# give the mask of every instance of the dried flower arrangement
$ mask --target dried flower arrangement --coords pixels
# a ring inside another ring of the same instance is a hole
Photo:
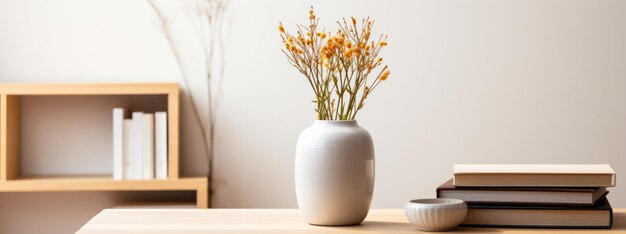
[[[278,28],[284,45],[283,52],[294,67],[307,78],[317,98],[312,101],[316,104],[317,120],[353,120],[364,105],[364,101],[378,85],[389,77],[390,72],[387,65],[381,68],[382,58],[377,56],[382,48],[387,46],[387,35],[381,34],[377,40],[370,40],[370,36],[374,22],[371,18],[362,19],[360,25],[353,16],[349,24],[345,18],[341,21],[337,21],[338,29],[333,35],[325,29],[318,30],[319,20],[311,7],[309,11],[309,26],[297,25],[297,35],[293,35],[287,32],[280,22]],[[374,80],[368,83],[369,74],[377,74]]]

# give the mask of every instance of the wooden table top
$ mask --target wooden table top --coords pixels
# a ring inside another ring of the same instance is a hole
[[[421,232],[414,226],[409,223],[401,209],[372,209],[363,224],[357,226],[337,227],[326,227],[309,225],[304,220],[297,209],[105,209],[93,218],[78,231],[79,234],[123,233],[127,234],[142,233],[181,233],[253,233],[258,234],[309,233],[428,233]],[[626,233],[626,209],[614,209],[614,224],[612,229],[514,229],[492,228],[458,228],[451,233],[514,233],[518,234],[527,233]]]

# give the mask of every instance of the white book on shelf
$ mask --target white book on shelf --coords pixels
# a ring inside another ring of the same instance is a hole
[[[142,173],[142,179],[155,179],[155,165],[154,142],[154,114],[148,113],[143,113],[142,138],[142,160],[143,164]]]
[[[122,158],[123,164],[122,169],[123,179],[132,179],[131,175],[132,173],[132,166],[131,162],[132,150],[133,145],[132,144],[132,134],[131,134],[133,127],[133,119],[123,119],[123,153]]]
[[[113,147],[113,178],[116,180],[123,180],[123,130],[124,108],[113,108],[112,123],[113,129],[112,127],[113,135],[112,133]]]
[[[167,179],[168,175],[168,155],[167,126],[167,112],[157,112],[154,114],[155,122],[154,126],[155,136],[155,171],[156,179]]]
[[[130,143],[131,141],[130,170],[130,174],[129,178],[135,180],[142,179],[143,175],[143,140],[142,142],[143,134],[143,112],[132,112],[132,121],[131,138]]]

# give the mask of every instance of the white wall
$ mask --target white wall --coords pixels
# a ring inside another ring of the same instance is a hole
[[[376,180],[373,208],[397,208],[410,198],[433,197],[436,186],[450,177],[453,163],[610,163],[618,174],[618,182],[623,180],[626,169],[626,16],[626,1],[329,1],[315,1],[316,13],[324,24],[334,29],[333,21],[341,17],[372,17],[376,20],[375,31],[390,34],[389,45],[382,55],[391,68],[391,77],[371,96],[358,120],[373,136],[376,148]],[[281,21],[290,30],[297,23],[305,23],[309,2],[286,1],[237,1],[232,4],[232,31],[227,52],[227,82],[219,120],[217,158],[217,192],[214,203],[219,207],[295,207],[293,171],[295,145],[299,132],[311,124],[314,117],[311,92],[303,77],[290,67],[280,51],[277,22]],[[610,199],[615,206],[626,207],[626,185],[611,189]]]
[[[454,163],[610,163],[618,173],[618,183],[626,170],[626,91],[626,1],[335,1],[314,1],[318,17],[332,29],[337,18],[371,16],[376,19],[375,31],[390,34],[390,45],[382,55],[392,70],[392,76],[371,96],[359,117],[359,123],[369,130],[374,138],[377,153],[376,172],[377,177],[373,204],[374,208],[399,208],[408,198],[433,197],[435,187],[449,177]],[[277,22],[281,21],[291,30],[295,23],[304,23],[310,2],[282,0],[247,1],[233,0],[229,8],[229,32],[226,50],[226,81],[218,115],[216,173],[213,206],[218,207],[295,207],[293,171],[295,145],[299,132],[311,124],[315,115],[310,100],[312,95],[303,78],[290,66],[280,52]],[[180,81],[176,65],[148,6],[142,0],[86,1],[75,0],[37,1],[0,0],[0,82],[51,82]],[[183,110],[183,174],[204,173],[205,165],[189,106],[185,103]],[[610,199],[614,206],[626,207],[626,186],[619,185],[611,190]],[[27,204],[35,197],[0,199],[0,210],[7,206],[7,202]],[[77,204],[92,210],[105,203],[94,205],[85,198]],[[16,231],[25,221],[15,220],[0,226],[0,230],[9,224]],[[66,220],[84,220],[74,212],[65,216]],[[0,220],[9,219],[7,212],[0,212]],[[38,218],[48,229],[53,223]],[[47,194],[45,200],[64,195]],[[36,216],[38,208],[25,208]],[[101,195],[102,199],[115,199],[108,195]],[[72,230],[57,226],[55,230]]]

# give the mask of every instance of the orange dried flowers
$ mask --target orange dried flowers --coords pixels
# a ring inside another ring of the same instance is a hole
[[[387,65],[381,66],[382,58],[378,56],[382,48],[387,46],[387,35],[382,35],[374,40],[369,39],[374,21],[368,17],[358,23],[356,17],[351,17],[351,25],[345,19],[337,22],[339,28],[334,34],[322,29],[318,29],[319,20],[311,7],[309,11],[309,25],[297,25],[297,35],[295,36],[287,32],[280,22],[278,28],[284,47],[283,52],[294,67],[306,77],[316,96],[314,102],[316,106],[317,118],[321,120],[350,120],[355,118],[359,110],[363,108],[364,102],[372,91],[383,81],[388,79],[390,72]],[[368,79],[374,70],[379,70],[373,79]]]

